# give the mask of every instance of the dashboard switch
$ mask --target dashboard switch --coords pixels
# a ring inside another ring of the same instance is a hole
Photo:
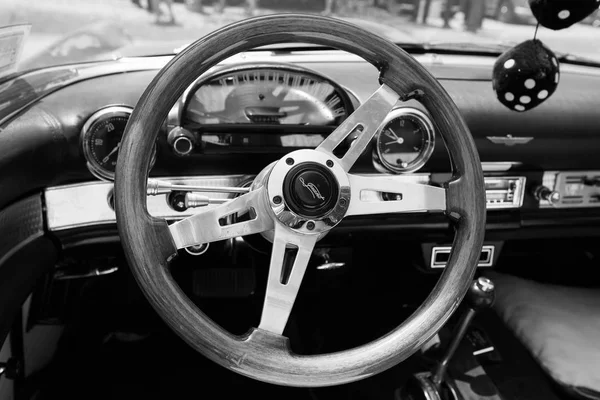
[[[560,193],[552,190],[545,186],[538,186],[534,191],[534,195],[536,199],[541,201],[545,201],[553,205],[559,203],[561,199]]]
[[[181,127],[175,127],[169,132],[167,140],[169,144],[172,148],[175,154],[182,156],[187,155],[191,153],[194,147],[194,139],[193,134],[189,131]]]

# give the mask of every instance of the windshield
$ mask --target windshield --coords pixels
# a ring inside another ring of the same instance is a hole
[[[31,24],[31,31],[24,45],[19,70],[23,71],[48,66],[132,56],[174,54],[188,44],[217,28],[250,16],[286,12],[302,12],[327,15],[346,20],[402,45],[423,44],[481,51],[488,46],[492,53],[533,37],[536,21],[529,8],[527,0],[171,0],[0,0],[0,27],[24,23]],[[600,62],[600,15],[595,12],[582,22],[568,29],[557,31],[540,28],[537,37],[558,54],[562,53]]]

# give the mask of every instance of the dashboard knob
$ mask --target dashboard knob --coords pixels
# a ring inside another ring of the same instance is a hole
[[[170,131],[168,135],[167,140],[169,144],[177,155],[183,156],[187,155],[191,153],[194,147],[194,138],[193,134],[189,131],[181,127],[175,127]]]
[[[546,201],[553,205],[559,203],[561,198],[560,193],[552,190],[545,186],[539,186],[535,189],[534,194],[535,198],[541,201]]]
[[[172,209],[178,212],[182,212],[187,211],[188,207],[186,203],[186,193],[179,191],[172,191],[167,197],[167,202]]]

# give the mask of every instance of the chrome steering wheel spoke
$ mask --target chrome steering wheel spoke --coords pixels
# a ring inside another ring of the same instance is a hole
[[[273,219],[265,207],[266,191],[263,187],[236,198],[229,202],[200,212],[168,226],[177,249],[207,243],[273,230]],[[230,217],[236,214],[241,215],[248,213],[249,219],[238,222],[232,221]]]
[[[274,233],[273,248],[271,256],[266,292],[259,329],[265,330],[279,335],[283,333],[293,306],[311,255],[318,238],[319,234],[310,234],[298,233],[276,221]]]
[[[337,159],[342,167],[344,171],[348,172],[352,166],[370,143],[377,131],[377,128],[381,125],[388,114],[400,99],[400,95],[383,83],[378,90],[373,93],[369,99],[360,106],[319,145],[316,150],[324,152]],[[352,143],[347,152],[340,158],[334,155],[335,150],[352,132],[357,132],[357,137]]]

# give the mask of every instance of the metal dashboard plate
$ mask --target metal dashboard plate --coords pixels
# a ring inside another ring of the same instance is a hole
[[[110,204],[109,198],[112,194],[114,186],[112,182],[97,181],[71,185],[48,188],[44,194],[45,198],[48,230],[55,231],[97,225],[116,223],[116,215]],[[176,220],[184,218],[214,205],[210,205],[203,208],[194,208],[181,212],[173,210],[167,203],[166,194],[154,196],[148,196],[147,207],[151,215],[171,220]],[[249,178],[245,175],[188,177],[174,178],[160,178],[175,184],[182,184],[204,186],[236,186]],[[217,193],[200,193],[215,198],[228,198],[229,194]]]

